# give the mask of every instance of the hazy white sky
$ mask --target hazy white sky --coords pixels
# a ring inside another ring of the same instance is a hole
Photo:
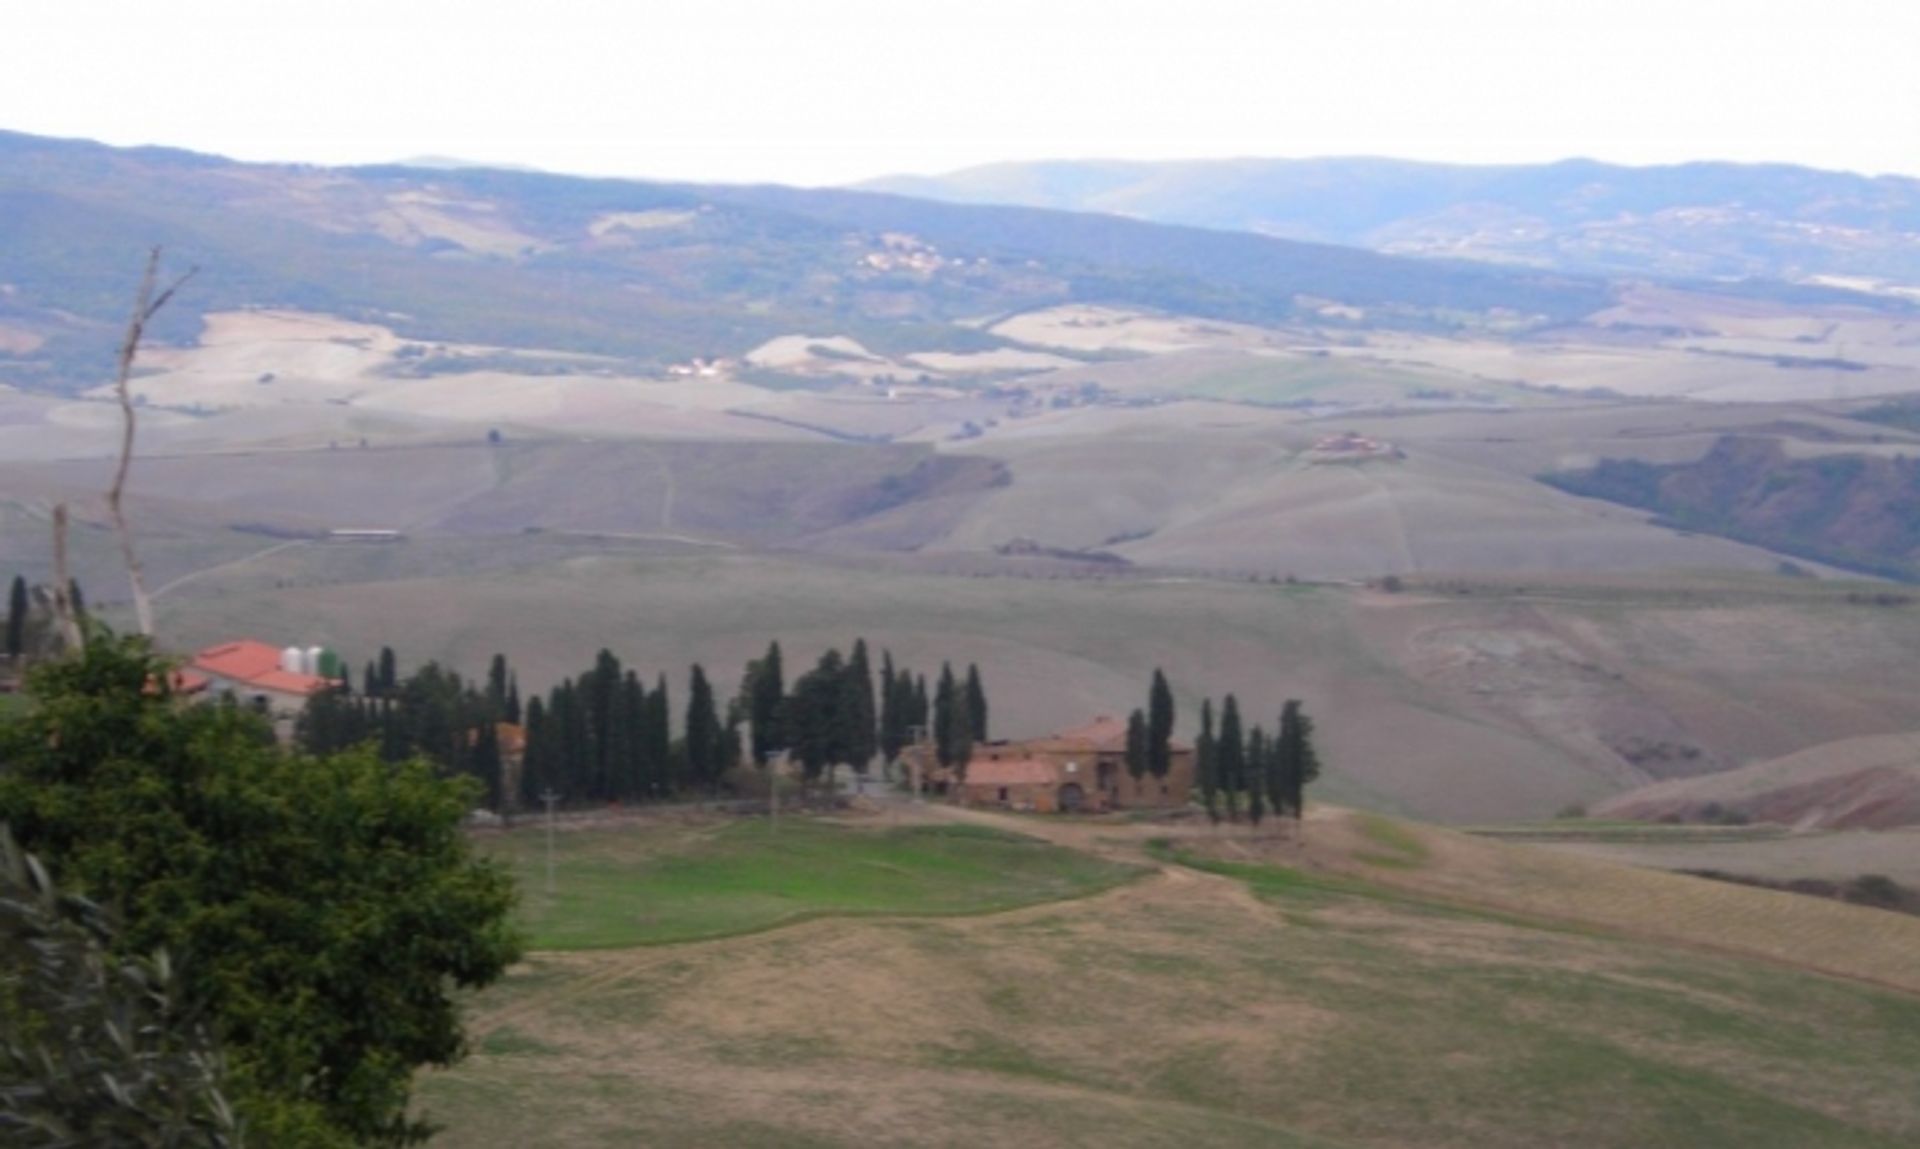
[[[1635,164],[1724,157],[1920,176],[1920,0],[966,0],[458,0],[7,0],[0,50],[0,128],[126,144],[163,143],[250,159],[359,164],[432,153],[590,174],[823,184],[900,171],[937,171],[1002,159],[1367,154],[1468,162],[1536,161],[1582,155]]]

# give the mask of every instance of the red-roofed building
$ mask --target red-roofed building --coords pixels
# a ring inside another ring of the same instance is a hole
[[[212,697],[231,695],[239,701],[254,705],[277,717],[289,716],[302,710],[312,695],[335,687],[335,682],[317,675],[287,669],[282,649],[254,640],[239,640],[203,649],[189,661],[186,670],[205,678],[207,694]]]
[[[1171,743],[1169,769],[1165,778],[1147,774],[1135,780],[1125,767],[1127,721],[1103,715],[1082,726],[1027,741],[977,744],[962,776],[938,769],[924,772],[936,791],[956,794],[964,803],[1045,812],[1101,812],[1120,809],[1178,808],[1188,804],[1195,777],[1194,748],[1177,742]]]

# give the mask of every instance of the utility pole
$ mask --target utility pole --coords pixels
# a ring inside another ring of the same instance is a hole
[[[555,892],[554,843],[554,806],[560,795],[548,786],[541,795],[541,800],[545,803],[546,811],[546,892],[551,897]]]

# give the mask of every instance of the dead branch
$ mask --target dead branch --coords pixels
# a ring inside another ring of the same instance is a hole
[[[123,438],[115,475],[107,496],[108,508],[120,540],[124,563],[128,570],[140,633],[150,637],[154,630],[151,606],[133,544],[132,535],[122,507],[122,497],[132,458],[136,420],[129,384],[132,368],[147,324],[199,269],[192,268],[157,295],[155,291],[162,249],[156,245],[151,250],[118,359],[116,392],[123,415]]]
[[[72,585],[67,550],[69,520],[67,506],[63,501],[53,507],[53,555],[54,571],[53,604],[59,629],[67,650],[79,651],[84,643],[84,636],[75,613],[71,592]]]

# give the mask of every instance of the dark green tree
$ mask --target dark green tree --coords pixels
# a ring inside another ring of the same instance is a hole
[[[1202,704],[1201,727],[1195,746],[1196,781],[1201,793],[1204,807],[1211,823],[1217,824],[1221,819],[1218,800],[1219,784],[1217,761],[1217,748],[1211,699],[1205,699]]]
[[[519,780],[519,807],[524,810],[540,809],[542,802],[541,793],[554,783],[552,761],[554,747],[546,719],[546,704],[536,695],[527,701],[525,712],[525,744]]]
[[[715,698],[703,668],[695,663],[690,670],[689,696],[684,729],[684,745],[689,784],[707,793],[717,792],[724,765],[721,760],[723,731],[718,715]]]
[[[850,713],[845,664],[838,650],[829,649],[813,668],[796,679],[785,703],[780,722],[788,737],[788,748],[802,764],[804,779],[809,783],[816,781],[835,763],[845,761],[856,718]]]
[[[27,585],[24,577],[16,575],[11,586],[5,636],[5,654],[17,658],[24,653],[27,619],[30,605]]]
[[[666,797],[673,793],[681,783],[674,773],[670,726],[671,709],[667,682],[664,672],[657,676],[655,687],[647,695],[644,725],[644,757],[656,797]]]
[[[844,687],[847,694],[847,731],[846,760],[858,774],[865,774],[877,750],[877,717],[874,699],[874,687],[865,640],[857,637],[846,665]]]
[[[965,698],[971,738],[975,743],[988,741],[988,725],[989,715],[987,699],[977,665],[970,663],[965,684]]]
[[[397,659],[391,647],[382,646],[379,656],[379,677],[381,694],[388,694],[394,691],[398,685]]]
[[[615,766],[614,788],[616,797],[622,801],[645,801],[651,796],[654,786],[646,749],[647,691],[636,672],[629,669],[623,678],[617,707],[618,749],[613,759]]]
[[[1267,736],[1261,726],[1254,725],[1246,741],[1247,770],[1247,808],[1249,818],[1256,831],[1263,820],[1267,809],[1266,790],[1266,764],[1268,756]]]
[[[1171,739],[1176,719],[1175,704],[1167,681],[1160,669],[1155,668],[1150,693],[1147,726],[1147,757],[1148,769],[1156,778],[1165,779],[1171,767]]]
[[[963,779],[971,755],[973,741],[971,719],[968,713],[964,688],[955,678],[950,664],[943,663],[937,690],[933,700],[933,733],[937,758],[941,765],[952,767]]]
[[[1124,760],[1126,770],[1137,785],[1147,775],[1149,768],[1148,723],[1143,711],[1137,708],[1130,713],[1127,726]]]
[[[235,1107],[260,1145],[406,1144],[426,1132],[407,1112],[413,1070],[455,1061],[463,1046],[454,994],[498,979],[519,951],[509,920],[514,891],[504,869],[476,857],[461,825],[478,792],[470,780],[445,778],[426,761],[387,763],[367,749],[320,757],[287,754],[274,745],[260,721],[239,707],[180,707],[164,688],[166,669],[141,642],[97,634],[80,655],[38,668],[29,683],[36,704],[0,728],[0,817],[78,893],[125,915],[112,951],[123,959],[164,950],[187,958],[180,969],[185,1006],[204,1012],[233,1062]]]
[[[202,1146],[219,1149],[240,1144],[240,1130],[224,1093],[227,1066],[206,1027],[184,1009],[174,965],[163,955],[119,957],[112,953],[117,927],[110,914],[92,901],[58,890],[40,861],[21,851],[4,826],[0,826],[0,1005],[0,1126],[11,1145],[108,1145],[144,1149]]]
[[[769,755],[783,748],[785,742],[778,723],[786,693],[781,647],[777,641],[772,641],[763,657],[749,664],[745,677],[750,742],[756,764],[765,764]]]
[[[1320,776],[1320,764],[1313,740],[1313,721],[1304,712],[1299,700],[1289,700],[1283,705],[1276,771],[1280,784],[1281,796],[1275,800],[1282,813],[1289,809],[1297,821],[1304,818],[1304,791],[1306,786]]]
[[[1216,772],[1220,789],[1224,796],[1228,820],[1238,822],[1241,797],[1246,788],[1246,758],[1239,707],[1235,695],[1227,694],[1223,702],[1215,753]]]
[[[941,672],[933,697],[932,738],[937,760],[942,766],[952,765],[951,750],[954,742],[955,730],[961,720],[956,710],[955,681],[950,664],[943,663]]]
[[[496,653],[492,658],[487,679],[486,695],[489,703],[500,720],[506,720],[509,671],[504,654]]]
[[[883,649],[879,689],[880,712],[879,717],[879,748],[885,761],[890,764],[897,759],[906,742],[904,716],[900,688],[900,676],[896,675],[890,652]]]

